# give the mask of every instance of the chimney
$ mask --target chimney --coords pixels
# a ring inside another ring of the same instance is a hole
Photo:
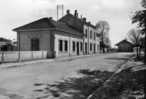
[[[74,15],[76,17],[78,17],[78,13],[76,9]]]
[[[91,25],[91,22],[89,20],[88,24]]]
[[[68,14],[70,14],[70,10],[69,9],[65,12]]]
[[[82,15],[80,15],[82,21],[83,18]]]
[[[51,20],[54,18],[50,17],[48,18]]]
[[[84,16],[83,21],[85,24],[86,22],[86,18]]]

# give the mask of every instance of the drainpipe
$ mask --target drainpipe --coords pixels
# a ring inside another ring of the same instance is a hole
[[[87,29],[87,54],[89,54],[89,26]]]
[[[84,46],[85,48],[84,44],[85,46],[84,35],[84,31],[83,33],[83,41],[82,46],[83,56],[85,53],[85,49]]]
[[[50,50],[48,51],[52,51],[51,52],[51,57],[55,58],[56,57],[55,44],[55,40],[54,33],[51,33],[54,31],[50,30],[50,38],[51,36],[50,43]],[[49,52],[48,54],[48,57],[46,58],[50,58],[49,54],[50,54]],[[53,44],[52,45],[52,43],[53,43]]]
[[[18,32],[18,42],[19,40],[18,45],[18,63],[20,60],[20,32]]]

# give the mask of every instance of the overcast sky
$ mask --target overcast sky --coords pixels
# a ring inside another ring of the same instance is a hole
[[[133,14],[134,11],[140,8],[140,0],[0,0],[0,37],[4,37],[12,39],[16,39],[16,33],[12,31],[12,29],[43,17],[51,17],[56,18],[56,5],[59,4],[64,4],[65,11],[67,9],[71,9],[71,13],[73,13],[75,9],[77,9],[79,13],[79,17],[81,15],[88,18],[86,19],[94,24],[98,22],[100,20],[105,20],[109,22],[110,26],[110,38],[112,42],[112,45],[125,38],[127,31],[133,27],[131,23],[131,18]]]

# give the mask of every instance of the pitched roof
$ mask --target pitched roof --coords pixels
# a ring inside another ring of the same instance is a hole
[[[23,26],[21,26],[12,30],[17,31],[23,30],[36,29],[47,29],[52,28],[50,29],[55,29],[70,33],[78,35],[82,35],[83,34],[78,31],[69,27],[66,23],[61,22],[57,22],[51,18],[42,18],[38,20],[30,23]]]
[[[11,40],[1,37],[0,38],[0,42],[11,42]]]
[[[118,47],[119,44],[126,43],[133,45],[133,44],[128,41],[125,39],[121,41],[116,44]]]
[[[68,13],[60,19],[59,18],[59,22],[64,22],[65,23],[70,27],[77,30],[77,31],[82,32],[83,32],[83,25],[85,24],[94,28],[95,28],[95,26],[89,22],[86,22],[82,19],[76,16],[69,13]]]
[[[16,31],[20,30],[33,29],[47,28],[55,27],[54,26],[50,21],[51,18],[42,18],[38,20],[27,24],[14,29],[12,30]]]
[[[11,40],[0,37],[0,47],[6,45],[11,44]]]
[[[83,32],[83,24],[81,20],[75,16],[71,14],[67,14],[64,16],[60,19],[59,18],[59,22],[64,22],[65,23],[70,27],[77,30],[77,31],[82,32]]]

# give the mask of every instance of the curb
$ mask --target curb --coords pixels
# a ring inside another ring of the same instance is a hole
[[[26,65],[34,64],[38,63],[49,62],[47,63],[53,62],[64,61],[68,61],[82,58],[85,58],[98,55],[103,55],[101,54],[95,54],[93,55],[84,55],[76,56],[62,57],[50,59],[39,60],[29,61],[25,61],[13,63],[8,63],[0,64],[0,69],[8,68],[19,67]]]
[[[55,60],[53,59],[44,59],[46,60],[42,60],[28,61],[24,62],[12,63],[8,63],[2,64],[1,63],[0,68],[4,69],[2,68],[11,68],[21,66],[19,67],[26,65],[38,63],[47,62],[53,62]]]

